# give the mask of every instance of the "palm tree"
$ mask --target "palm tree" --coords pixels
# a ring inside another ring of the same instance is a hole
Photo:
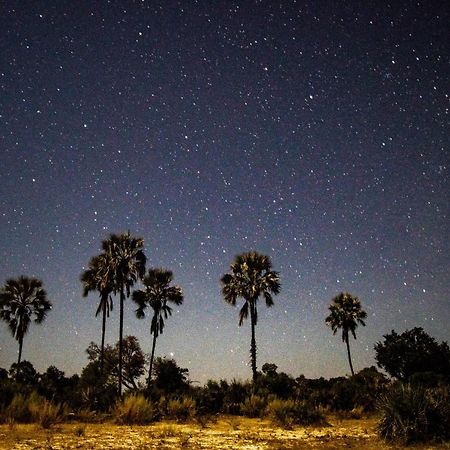
[[[153,339],[148,380],[148,386],[150,387],[156,340],[159,334],[162,334],[164,329],[164,319],[167,319],[172,313],[172,308],[167,304],[170,302],[176,305],[181,305],[183,302],[183,296],[182,289],[178,286],[169,286],[173,279],[173,274],[170,270],[166,270],[161,268],[148,269],[148,274],[144,277],[143,282],[146,290],[138,290],[133,292],[132,298],[137,305],[136,316],[139,318],[145,318],[145,310],[149,305],[153,311],[153,315],[150,328],[150,333],[153,334]]]
[[[145,268],[146,258],[143,249],[143,239],[132,237],[129,232],[119,235],[111,234],[109,239],[102,241],[102,247],[104,252],[108,259],[110,268],[114,282],[114,295],[119,291],[120,299],[119,340],[119,397],[122,393],[122,376],[123,354],[123,327],[124,305],[125,294],[128,299],[130,295],[131,288],[138,279],[142,279],[145,273]]]
[[[21,361],[23,344],[23,340],[33,316],[35,323],[42,323],[52,306],[50,301],[48,300],[46,291],[42,288],[42,280],[21,276],[17,279],[8,279],[0,292],[0,318],[8,324],[14,338],[18,341],[19,345],[18,365]]]
[[[222,293],[226,302],[234,306],[236,302],[237,297],[242,297],[245,301],[239,313],[239,327],[250,313],[251,325],[251,346],[250,350],[253,379],[254,382],[257,376],[255,328],[257,324],[257,300],[263,294],[267,306],[271,307],[273,304],[272,294],[278,294],[280,290],[279,276],[277,272],[270,270],[272,266],[269,257],[255,252],[250,252],[236,256],[230,267],[232,273],[227,273],[221,278],[222,288]]]
[[[114,280],[113,280],[107,255],[103,253],[99,255],[91,258],[88,269],[81,274],[80,279],[83,285],[83,297],[87,297],[90,291],[98,291],[100,299],[95,315],[97,317],[100,312],[102,312],[102,339],[101,344],[100,367],[101,374],[103,374],[104,364],[105,331],[106,329],[106,319],[113,308],[113,304],[111,295],[114,289]]]
[[[357,296],[342,292],[332,299],[332,303],[329,307],[330,315],[325,319],[325,323],[330,326],[334,335],[340,329],[342,329],[342,340],[346,343],[349,363],[352,375],[354,374],[351,358],[349,342],[349,331],[356,340],[356,335],[355,331],[359,322],[362,326],[366,326],[364,320],[367,316],[367,313],[361,308],[361,304]]]

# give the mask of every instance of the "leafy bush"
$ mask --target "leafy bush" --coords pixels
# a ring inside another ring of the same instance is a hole
[[[124,400],[117,402],[112,412],[115,422],[121,424],[147,424],[157,419],[158,412],[157,408],[153,403],[149,401],[141,394],[133,394],[126,397]]]
[[[420,386],[405,385],[401,384],[393,386],[391,390],[380,399],[379,406],[381,417],[378,427],[379,435],[384,439],[390,441],[396,441],[406,444],[417,442],[444,440],[450,438],[450,400],[448,388],[444,388],[432,390],[427,390]]]
[[[188,397],[184,397],[181,399],[172,399],[167,402],[167,413],[170,417],[175,418],[178,422],[183,422],[194,417],[196,410],[196,402],[192,398]]]
[[[242,414],[248,417],[262,417],[264,413],[267,401],[266,403],[266,399],[257,395],[252,395],[249,397],[247,397],[241,405],[240,408]]]
[[[266,411],[267,415],[277,424],[285,427],[289,427],[295,424],[306,425],[316,424],[324,422],[324,417],[319,410],[305,402],[297,402],[291,399],[284,400],[276,398],[269,402]]]

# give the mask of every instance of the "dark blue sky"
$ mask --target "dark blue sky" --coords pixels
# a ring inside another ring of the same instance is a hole
[[[0,5],[0,154],[0,282],[23,274],[42,278],[54,307],[43,326],[33,326],[24,341],[24,356],[42,372],[52,363],[69,374],[80,371],[87,361],[84,351],[90,341],[100,341],[101,321],[94,318],[97,296],[82,299],[79,276],[109,233],[127,231],[144,238],[149,265],[169,267],[185,294],[185,302],[168,322],[157,344],[157,355],[173,355],[179,364],[190,369],[191,379],[249,377],[250,324],[238,328],[238,311],[221,299],[219,280],[236,254],[253,249],[269,255],[282,280],[282,291],[269,311],[261,302],[257,329],[258,365],[271,361],[294,376],[333,376],[348,373],[345,347],[323,323],[332,297],[344,289],[358,296],[368,314],[367,327],[357,329],[358,341],[351,342],[356,370],[374,364],[373,346],[385,333],[420,326],[439,340],[450,341],[449,180],[449,90],[448,3],[428,1],[380,2],[200,2],[148,1],[136,2],[8,1]],[[150,351],[149,322],[135,319],[131,302],[126,302],[125,333],[137,335],[145,351]],[[17,346],[5,324],[0,324],[0,367],[9,367],[16,359]],[[118,335],[117,307],[107,327],[107,341],[114,342]]]

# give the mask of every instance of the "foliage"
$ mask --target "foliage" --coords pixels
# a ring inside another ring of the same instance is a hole
[[[155,420],[158,415],[158,410],[155,404],[148,400],[141,394],[132,394],[127,396],[122,400],[117,402],[112,412],[115,422],[121,424],[147,424]]]
[[[265,398],[253,394],[246,398],[243,403],[242,402],[240,408],[242,414],[248,417],[261,417],[264,415],[264,411],[267,403]]]
[[[155,359],[153,371],[154,379],[154,385],[157,390],[166,395],[168,394],[181,393],[186,391],[189,387],[188,380],[188,369],[179,367],[174,359],[164,358],[159,357]]]
[[[226,302],[235,307],[238,296],[244,299],[244,303],[239,313],[239,326],[250,314],[251,324],[251,344],[250,351],[253,379],[255,383],[257,376],[255,327],[257,323],[258,316],[257,311],[257,301],[260,296],[264,297],[267,307],[271,307],[274,304],[272,295],[277,295],[280,291],[280,285],[278,273],[272,270],[272,265],[268,256],[260,254],[256,252],[250,252],[236,256],[230,267],[231,272],[224,275],[221,279],[223,296]]]
[[[43,322],[49,310],[51,310],[52,304],[47,298],[47,294],[42,285],[42,281],[38,279],[22,276],[16,279],[8,279],[3,287],[0,291],[0,319],[7,323],[13,336],[19,343],[18,365],[21,361],[23,340],[28,330],[30,324],[33,318],[35,323],[39,324]]]
[[[123,341],[123,383],[126,388],[135,390],[139,388],[139,379],[145,372],[144,364],[146,360],[145,355],[142,351],[138,339],[134,336],[126,336]],[[118,378],[119,372],[118,368],[119,364],[119,341],[115,346],[107,345],[104,349],[104,371],[103,375],[107,378],[112,377],[118,382]],[[101,352],[101,348],[92,341],[86,351],[88,355],[88,359],[92,362],[97,362],[100,368]]]
[[[450,348],[446,342],[438,343],[420,327],[416,327],[398,335],[394,330],[389,334],[383,336],[384,341],[376,343],[375,348],[377,365],[382,368],[393,377],[405,381],[417,373],[430,372],[441,376],[450,383]]]
[[[22,361],[19,363],[13,363],[10,368],[9,373],[10,378],[16,383],[28,388],[31,389],[35,388],[39,380],[39,376],[33,365],[28,361]]]
[[[342,331],[342,341],[346,344],[347,348],[349,363],[352,375],[354,375],[354,371],[350,354],[349,339],[349,332],[356,339],[356,330],[358,323],[365,326],[364,320],[367,316],[367,313],[361,308],[361,304],[357,296],[342,292],[332,299],[332,303],[329,307],[330,312],[329,316],[325,319],[326,324],[330,326],[335,335],[340,328]]]
[[[378,427],[379,436],[389,441],[397,441],[404,444],[419,442],[443,440],[450,438],[450,399],[448,388],[444,388],[433,390],[427,390],[420,386],[414,386],[407,384],[397,384],[379,400],[379,408],[381,417]]]
[[[175,418],[178,422],[183,422],[194,417],[196,412],[196,402],[192,398],[188,397],[183,397],[180,399],[172,399],[167,402],[167,413],[170,417]]]
[[[271,395],[281,398],[289,398],[294,396],[296,382],[293,377],[290,376],[283,372],[278,373],[276,364],[270,363],[265,363],[262,367],[262,372],[264,373],[258,375],[255,385],[255,391],[260,395],[266,396]]]

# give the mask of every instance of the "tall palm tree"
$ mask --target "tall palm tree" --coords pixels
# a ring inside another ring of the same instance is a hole
[[[122,376],[123,354],[123,332],[124,300],[126,295],[127,299],[130,295],[131,288],[137,280],[142,279],[145,273],[145,268],[146,258],[143,249],[143,239],[134,237],[133,238],[129,232],[118,235],[112,233],[110,237],[102,242],[102,247],[104,252],[107,256],[114,283],[114,293],[119,293],[120,297],[119,341],[119,397],[122,393]]]
[[[242,297],[245,301],[239,313],[239,323],[240,327],[250,313],[251,325],[251,346],[250,350],[253,380],[254,382],[257,376],[255,328],[257,324],[257,300],[262,295],[265,299],[266,305],[270,308],[273,304],[272,294],[278,294],[280,290],[279,274],[271,269],[272,267],[269,257],[255,252],[250,252],[236,256],[230,267],[232,273],[227,273],[221,278],[222,288],[222,293],[226,302],[234,306],[236,302],[237,297]]]
[[[170,286],[173,279],[173,273],[169,270],[158,268],[151,268],[143,280],[145,290],[138,290],[133,292],[132,298],[137,305],[136,316],[139,318],[145,318],[145,310],[148,306],[152,308],[153,314],[149,333],[153,334],[153,339],[148,380],[148,385],[150,388],[156,340],[158,335],[163,333],[165,323],[164,322],[172,313],[172,308],[167,304],[170,302],[176,305],[181,305],[183,302],[183,296],[182,289],[178,286]]]
[[[100,312],[102,312],[102,337],[101,344],[100,367],[101,374],[103,374],[104,364],[105,331],[106,329],[106,319],[113,308],[112,296],[111,295],[114,289],[114,283],[110,266],[107,255],[103,253],[99,255],[92,257],[89,263],[88,269],[83,272],[80,277],[83,287],[83,297],[87,297],[90,292],[98,290],[100,299],[95,315],[97,317]]]
[[[42,323],[52,306],[51,302],[47,298],[47,292],[43,289],[41,280],[24,276],[21,276],[17,279],[8,279],[3,287],[0,291],[0,318],[8,324],[14,338],[18,341],[19,345],[18,365],[21,361],[24,336],[28,330],[31,321],[34,316],[34,323]]]
[[[367,314],[361,307],[361,303],[357,297],[345,292],[342,292],[334,297],[331,304],[328,309],[330,310],[330,315],[325,319],[325,323],[330,326],[334,335],[340,329],[342,329],[342,341],[346,343],[349,363],[352,375],[354,375],[354,372],[351,358],[349,342],[349,331],[356,340],[356,335],[355,331],[359,322],[362,326],[366,326],[364,320],[367,316]]]

